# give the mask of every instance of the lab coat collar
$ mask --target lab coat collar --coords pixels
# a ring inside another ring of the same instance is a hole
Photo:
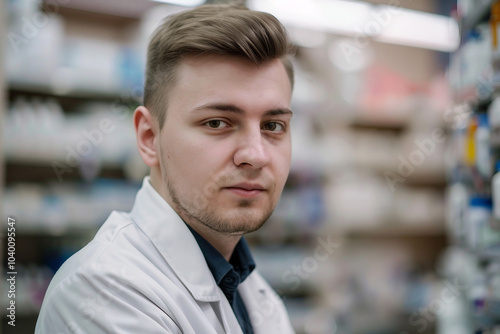
[[[178,214],[151,185],[149,175],[143,179],[142,187],[137,194],[134,205],[130,214],[131,218],[152,242],[195,299],[204,302],[212,302],[221,300],[216,283],[207,265],[204,257],[194,237]]]

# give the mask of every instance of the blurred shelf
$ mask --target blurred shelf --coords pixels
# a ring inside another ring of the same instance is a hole
[[[414,188],[427,188],[442,189],[446,188],[447,184],[445,173],[443,170],[442,173],[438,173],[426,175],[415,175],[407,178],[403,184],[409,187]]]
[[[8,92],[11,97],[18,95],[30,95],[34,94],[49,97],[66,98],[70,98],[84,100],[118,101],[120,102],[124,102],[122,95],[127,92],[125,89],[121,91],[112,90],[96,89],[95,90],[86,88],[75,87],[63,92],[46,83],[42,83],[22,81],[9,80],[7,84]]]
[[[417,225],[412,225],[394,224],[385,226],[361,228],[333,228],[331,233],[342,233],[348,236],[353,237],[371,238],[372,237],[392,237],[396,238],[403,237],[424,237],[422,238],[433,236],[444,236],[446,231],[443,222],[436,222],[435,224]]]
[[[21,159],[7,159],[5,165],[5,182],[7,185],[17,183],[60,181],[51,164],[54,160],[49,161]],[[125,174],[123,168],[120,164],[106,164],[101,167],[96,178],[119,179],[125,179]],[[62,176],[65,181],[83,180],[78,166],[66,172]]]
[[[489,105],[492,101],[493,96],[499,92],[499,87],[494,87],[488,86],[488,93],[481,97],[476,85],[463,89],[459,92],[454,92],[453,96],[454,104],[459,105],[466,102],[468,104],[478,112],[486,112]],[[447,122],[448,126],[452,126],[456,123],[452,122]]]
[[[395,153],[379,153],[378,157],[367,155],[371,152],[364,152],[355,157],[349,162],[349,166],[353,169],[362,171],[365,170],[379,177],[385,182],[390,181],[394,181],[395,187],[401,186],[441,188],[446,186],[446,175],[444,165],[440,160],[438,163],[428,163],[433,157],[426,156],[426,161],[420,165],[411,164],[413,171],[410,176],[404,176],[400,174],[398,170],[402,163],[395,158],[401,155],[409,164],[408,157],[412,152],[406,152],[395,148]]]
[[[485,21],[489,19],[490,13],[490,8],[494,1],[493,0],[481,1],[476,1],[476,5],[471,9],[469,14],[463,19],[462,26],[462,36],[464,36],[470,31],[475,28],[478,24]]]
[[[500,149],[500,133],[498,130],[500,129],[496,129],[492,131],[490,131],[490,144],[491,148],[496,149]]]
[[[64,1],[64,4],[60,4],[58,1],[56,6],[53,1],[44,1],[43,5],[45,10],[49,12],[54,12],[58,13],[69,10],[76,10],[98,14],[102,14],[129,19],[139,19],[145,12],[158,4],[153,1],[145,0],[108,0],[104,1],[96,0],[73,0],[69,1]]]
[[[485,261],[496,261],[500,260],[500,246],[496,246],[498,247],[493,247],[491,248],[473,252],[474,255],[479,259]]]
[[[500,320],[500,300],[496,299],[488,298],[485,302],[485,314],[490,317],[497,322],[499,322]]]
[[[318,293],[318,289],[311,284],[304,284],[306,283],[301,284],[299,288],[295,289],[291,289],[290,286],[283,283],[283,285],[272,285],[272,287],[281,298],[285,301],[288,299],[308,299],[308,297],[312,296]]]
[[[379,177],[386,182],[387,182],[386,176],[390,178],[395,178],[398,176],[403,179],[400,181],[395,180],[394,187],[394,192],[397,193],[398,188],[403,187],[413,189],[418,188],[422,188],[440,190],[444,190],[447,185],[446,175],[444,170],[423,170],[421,166],[415,167],[415,173],[408,177],[403,177],[398,173],[397,168],[394,164],[388,164],[385,166],[360,164],[359,168],[368,168],[372,171],[376,172]],[[390,177],[385,174],[389,172],[395,173]]]
[[[391,132],[399,134],[405,131],[408,126],[408,120],[397,119],[391,120],[385,119],[369,119],[365,117],[360,118],[356,119],[349,123],[350,127],[354,130],[375,130],[380,131]]]
[[[22,222],[24,223],[16,225],[16,237],[22,238],[23,237],[61,237],[65,238],[69,237],[88,238],[94,235],[101,226],[97,224],[92,225],[90,224],[78,226],[79,225],[73,225],[50,226],[42,224],[36,224],[32,223],[26,224],[26,222]],[[6,230],[4,229],[0,231],[1,234],[0,237],[6,237]]]
[[[278,232],[274,231],[273,235],[267,234],[265,230],[261,231],[259,230],[245,235],[245,238],[251,247],[257,247],[275,245],[279,245],[280,247],[284,247],[296,245],[306,245],[313,244],[317,238],[322,236],[319,230],[317,231],[312,231],[312,230],[305,232],[303,228],[301,229],[296,228],[292,231],[288,228],[286,232]],[[273,221],[271,217],[270,220],[265,224],[275,224],[281,222]]]
[[[405,237],[415,237],[422,238],[434,236],[445,236],[446,232],[443,220],[432,224],[428,223],[420,225],[415,224],[411,225],[405,225],[401,223],[388,224],[380,226],[362,227],[342,227],[338,226],[326,227],[322,229],[316,228],[314,232],[306,233],[297,228],[294,232],[289,232],[289,228],[284,232],[274,233],[275,237],[269,237],[264,229],[263,232],[258,231],[244,236],[250,244],[254,246],[261,246],[278,245],[284,247],[292,245],[311,245],[315,243],[317,239],[330,234],[335,236],[368,238],[375,237],[388,237],[392,238]],[[274,224],[279,222],[274,221],[270,221],[266,224]]]
[[[24,155],[20,155],[16,156],[5,156],[5,160],[7,164],[17,165],[21,165],[30,166],[34,168],[40,168],[51,167],[51,164],[55,161],[66,163],[65,161],[66,157],[58,155],[41,157]],[[102,156],[101,165],[103,167],[113,169],[119,169],[123,168],[122,162],[118,161],[114,161],[110,159],[106,160]]]

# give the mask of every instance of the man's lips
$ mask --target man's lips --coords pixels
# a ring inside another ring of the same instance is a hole
[[[227,190],[236,195],[241,197],[248,198],[252,198],[257,196],[266,191],[265,187],[259,184],[243,183],[239,183],[241,184],[237,184],[227,187],[222,188],[226,190]]]
[[[250,191],[253,190],[266,190],[266,188],[260,184],[256,183],[237,183],[239,184],[235,184],[228,187],[226,188],[237,188]]]

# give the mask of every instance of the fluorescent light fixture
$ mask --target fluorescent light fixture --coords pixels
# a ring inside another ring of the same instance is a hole
[[[300,28],[330,32],[334,31],[338,33],[351,33],[352,29],[357,26],[362,25],[368,17],[370,12],[371,6],[365,3],[354,2],[339,0],[248,0],[248,6],[253,9],[260,11],[268,12],[278,17],[283,24]]]
[[[252,9],[271,13],[280,19],[286,26],[309,29],[354,37],[363,39],[368,37],[381,42],[396,44],[449,52],[456,50],[460,42],[459,28],[456,22],[449,17],[390,6],[376,6],[360,1],[334,0],[248,0],[248,6]]]
[[[154,0],[152,1],[164,3],[181,6],[189,7],[193,7],[201,5],[201,4],[205,3],[205,0]]]
[[[374,37],[377,41],[395,44],[406,45],[447,52],[455,51],[459,47],[460,41],[460,35],[459,28],[455,20],[449,17],[428,13],[405,9],[397,9],[396,14],[392,15],[389,24],[383,29],[381,33]],[[377,10],[380,12],[384,11],[386,12],[392,10],[387,6],[380,6]]]

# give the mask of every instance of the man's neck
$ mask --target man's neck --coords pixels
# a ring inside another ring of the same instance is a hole
[[[241,235],[229,235],[217,232],[202,224],[198,222],[185,222],[193,229],[208,242],[229,262],[230,259],[237,244],[241,239]]]

